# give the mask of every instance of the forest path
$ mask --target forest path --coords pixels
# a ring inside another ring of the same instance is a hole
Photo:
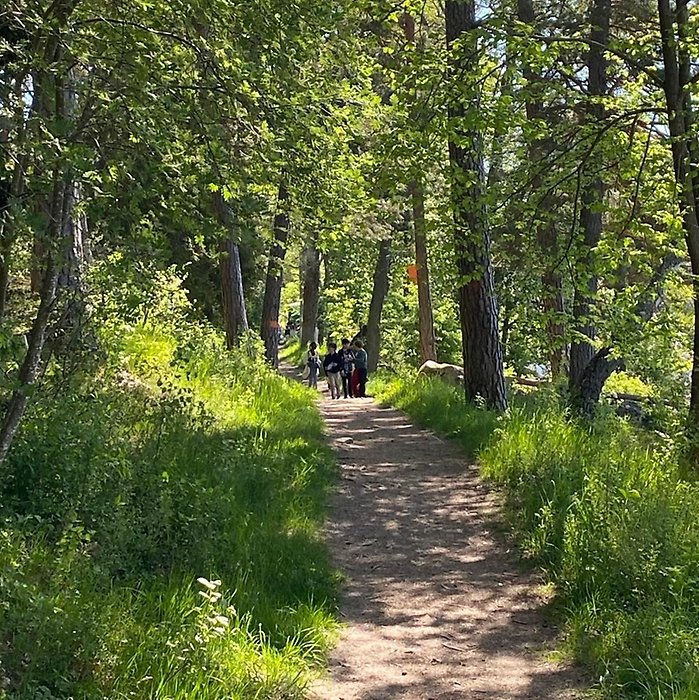
[[[497,502],[480,479],[476,466],[469,464],[455,446],[415,426],[402,412],[380,407],[371,399],[330,400],[325,389],[319,402],[341,469],[340,483],[334,493],[326,533],[335,562],[345,575],[341,614],[345,623],[338,646],[331,655],[329,676],[316,683],[310,693],[315,700],[445,700],[455,698],[568,700],[580,697],[583,680],[578,670],[545,660],[555,635],[545,618],[535,576],[521,571],[516,554],[508,549],[497,520]]]

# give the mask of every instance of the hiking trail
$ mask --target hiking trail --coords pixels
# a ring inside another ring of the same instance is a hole
[[[310,696],[315,700],[445,700],[469,698],[499,700],[517,699],[568,700],[581,697],[584,684],[580,670],[546,660],[556,636],[543,614],[545,605],[535,573],[525,573],[501,531],[496,499],[458,448],[430,432],[416,427],[405,415],[391,408],[381,408],[371,399],[330,400],[325,390],[318,403],[341,469],[339,483],[331,499],[326,534],[334,560],[345,576],[341,608],[343,627],[339,643],[331,655],[329,674],[314,685]]]

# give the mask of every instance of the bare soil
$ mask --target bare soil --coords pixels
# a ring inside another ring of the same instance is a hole
[[[525,571],[502,531],[497,500],[480,479],[475,465],[469,464],[455,446],[416,426],[399,411],[380,407],[371,399],[330,400],[325,392],[319,403],[341,468],[341,479],[332,499],[327,536],[336,564],[346,575],[341,611],[345,625],[338,645],[331,657],[329,674],[310,689],[314,700],[361,700],[536,699],[569,700],[582,697],[583,677],[578,669],[547,660],[557,635],[546,615],[546,604],[535,574]]]

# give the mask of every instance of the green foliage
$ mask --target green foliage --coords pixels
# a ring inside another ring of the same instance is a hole
[[[314,665],[321,661],[334,628],[335,579],[317,531],[334,466],[322,439],[322,424],[310,396],[299,386],[279,378],[246,353],[227,354],[219,337],[196,323],[168,325],[160,320],[106,329],[108,359],[97,379],[82,378],[32,406],[11,454],[9,479],[3,485],[0,539],[0,636],[7,641],[0,651],[0,676],[8,698],[110,697],[197,698],[299,697]],[[216,583],[195,584],[199,576]]]

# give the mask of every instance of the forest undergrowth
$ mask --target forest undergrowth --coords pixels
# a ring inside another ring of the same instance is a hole
[[[322,661],[335,631],[336,580],[318,532],[326,491],[334,477],[333,463],[322,436],[322,423],[309,391],[279,377],[243,350],[228,354],[219,333],[188,319],[179,308],[176,313],[152,313],[148,322],[105,321],[101,327],[99,368],[94,374],[73,376],[65,384],[52,377],[52,394],[32,403],[3,474],[0,518],[0,697],[15,700],[154,698],[163,699],[298,698]]]
[[[545,572],[546,579],[554,584],[567,638],[565,648],[578,660],[593,668],[604,697],[687,700],[699,697],[699,526],[695,515],[699,512],[699,486],[683,477],[679,447],[664,433],[642,429],[603,410],[592,425],[584,425],[569,417],[554,390],[513,400],[513,406],[504,417],[464,403],[461,392],[436,379],[384,374],[371,382],[372,391],[380,402],[398,407],[426,426],[457,440],[480,464],[483,475],[502,488],[508,519],[524,554]]]

